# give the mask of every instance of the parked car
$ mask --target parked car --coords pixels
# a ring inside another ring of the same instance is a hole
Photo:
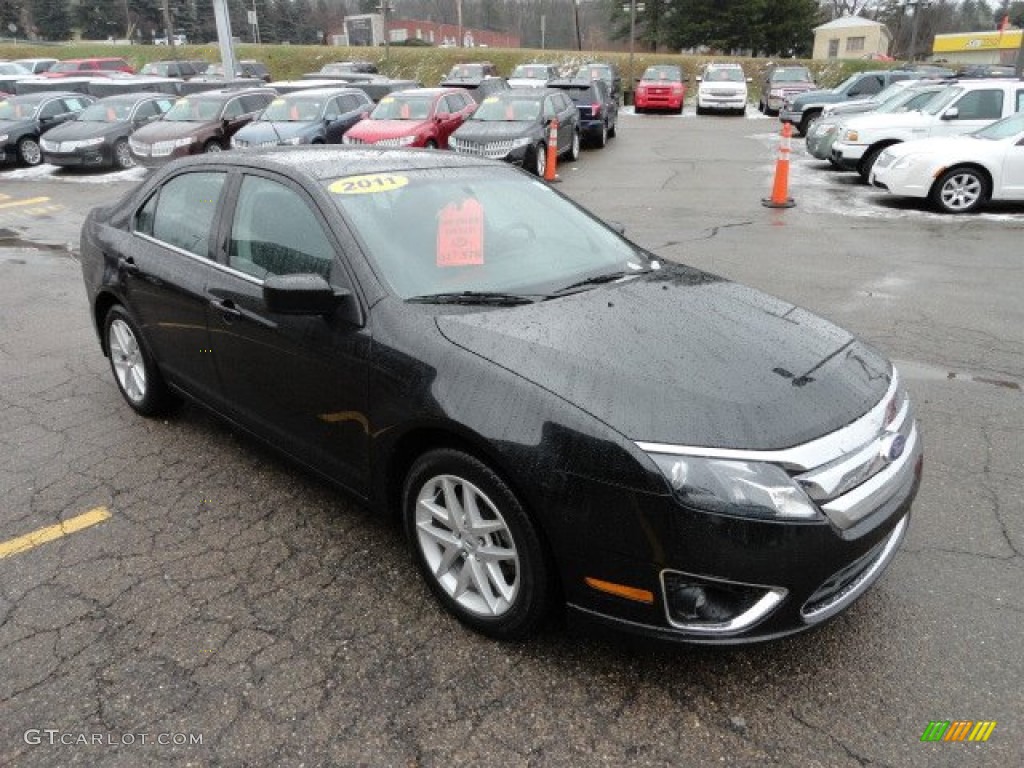
[[[1024,113],[1018,112],[975,132],[963,135],[912,140],[889,147],[882,152],[871,170],[870,183],[897,196],[927,198],[940,210],[947,213],[965,213],[975,211],[991,201],[1024,201]]]
[[[167,95],[145,92],[111,96],[99,100],[79,112],[76,118],[52,129],[43,136],[40,142],[44,162],[59,166],[90,167],[106,165],[122,169],[132,168],[135,164],[128,143],[130,135],[140,127],[158,119],[171,108],[175,98]]]
[[[498,77],[499,75],[497,68],[494,64],[488,61],[470,62],[453,65],[444,80],[478,80],[487,77]]]
[[[745,116],[748,97],[747,83],[751,81],[745,74],[741,66],[733,63],[708,63],[703,68],[701,74],[697,76],[696,113],[700,116],[712,111],[724,111]]]
[[[202,69],[197,69],[191,61],[183,60],[161,60],[146,63],[139,71],[140,75],[178,78],[187,80],[205,73],[208,64],[204,61]]]
[[[966,65],[962,67],[957,71],[956,76],[959,79],[971,79],[1010,78],[1017,78],[1015,67],[989,64],[977,64],[975,65]]]
[[[477,104],[491,96],[509,90],[510,86],[506,79],[495,76],[483,76],[485,77],[455,78],[445,78],[441,83],[441,87],[464,89]]]
[[[844,122],[832,147],[832,158],[837,167],[847,170],[856,170],[865,182],[869,179],[871,168],[883,150],[887,147],[907,140],[967,133],[981,128],[999,119],[1024,110],[1024,81],[1000,80],[968,80],[950,85],[922,110],[897,114],[865,115],[855,116]]]
[[[639,114],[655,111],[666,111],[682,114],[686,88],[680,67],[675,65],[655,65],[647,68],[638,82],[634,98],[635,112]]]
[[[426,88],[397,92],[382,98],[367,118],[350,129],[343,138],[344,144],[375,144],[383,146],[404,146],[447,149],[449,137],[472,113],[476,105],[467,92],[458,89]]]
[[[20,64],[34,74],[39,74],[48,70],[60,60],[53,58],[44,58],[26,58],[14,60],[14,63]]]
[[[247,148],[278,145],[341,143],[343,135],[374,108],[374,104],[363,91],[352,88],[334,88],[310,89],[296,92],[274,99],[254,121],[245,126],[231,138],[232,148]]]
[[[553,120],[558,121],[556,154],[574,161],[578,159],[581,145],[578,108],[564,92],[553,89],[526,88],[509,90],[486,99],[460,129],[452,135],[449,145],[457,153],[483,157],[517,164],[543,178],[546,169],[550,127]]]
[[[555,190],[499,163],[447,153],[315,147],[298,152],[283,148],[180,160],[154,173],[117,205],[94,209],[82,225],[80,259],[90,313],[115,383],[128,406],[143,416],[164,416],[178,397],[196,401],[352,494],[360,503],[400,519],[422,576],[444,609],[481,634],[504,640],[529,636],[559,600],[576,616],[666,640],[731,643],[768,639],[818,626],[856,602],[891,563],[908,526],[922,465],[922,443],[909,398],[893,366],[871,346],[805,310],[685,265],[661,261]]]
[[[758,107],[761,112],[767,115],[777,115],[787,100],[792,100],[799,94],[818,89],[811,72],[806,66],[780,65],[773,65],[766,70],[761,81]]]
[[[135,71],[125,59],[117,57],[96,57],[94,58],[68,59],[59,61],[42,73],[42,77],[94,76],[100,76],[114,72],[123,72],[134,75]]]
[[[0,76],[9,77],[28,77],[32,76],[33,72],[21,63],[9,61],[0,61]]]
[[[72,119],[95,100],[90,96],[78,93],[57,91],[11,96],[0,103],[0,164],[7,162],[17,162],[29,166],[38,166],[42,161],[42,152],[40,146],[40,137],[59,125]]]
[[[898,70],[855,73],[834,89],[822,90],[812,90],[787,98],[779,114],[781,122],[793,124],[799,136],[804,136],[812,122],[818,118],[826,105],[861,98],[869,98],[893,82],[900,80],[921,79],[922,74]]]
[[[558,68],[550,64],[531,63],[517,65],[508,79],[509,87],[543,87],[552,80],[559,77]]]
[[[323,65],[317,73],[308,73],[303,77],[322,79],[328,78],[335,79],[343,79],[352,82],[373,79],[377,74],[377,67],[367,62],[334,62]]]
[[[176,158],[196,154],[218,152],[229,148],[231,138],[265,109],[277,95],[273,90],[266,88],[235,88],[206,91],[178,99],[160,120],[139,129],[130,137],[129,144],[135,161],[148,167],[156,167]]]
[[[272,82],[272,78],[266,65],[260,61],[254,60],[239,60],[235,76],[262,80],[266,83]],[[223,62],[213,62],[208,66],[203,74],[204,77],[225,79],[225,70]]]
[[[563,91],[569,96],[576,105],[579,112],[579,126],[582,140],[599,148],[605,146],[608,138],[615,136],[617,132],[618,102],[609,92],[607,84],[602,79],[557,79],[550,82],[548,87]]]
[[[849,118],[857,114],[878,113],[885,114],[906,112],[922,109],[947,87],[943,81],[919,80],[921,81],[902,81],[892,84],[878,95],[879,99],[857,100],[827,106],[821,117],[812,124],[806,136],[806,146],[809,154],[815,158],[832,162],[832,147],[836,139],[840,126]]]
[[[603,80],[614,98],[621,104],[622,98],[622,84],[620,71],[616,65],[604,62],[591,62],[578,67],[573,76],[574,79],[580,79]]]

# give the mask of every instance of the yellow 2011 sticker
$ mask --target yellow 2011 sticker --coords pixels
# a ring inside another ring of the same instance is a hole
[[[340,195],[365,194],[372,194],[396,190],[406,186],[409,182],[408,178],[404,176],[391,174],[372,174],[343,178],[332,183],[328,188],[332,193]]]

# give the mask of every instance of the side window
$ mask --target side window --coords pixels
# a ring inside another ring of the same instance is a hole
[[[158,113],[162,114],[168,111],[171,107],[173,105],[173,101],[170,99],[159,99],[155,102],[157,105],[157,109]]]
[[[543,117],[546,119],[552,118],[556,116],[557,110],[553,102],[553,98],[550,96],[545,98],[543,108]]]
[[[268,100],[264,97],[257,95],[247,95],[240,98],[242,113],[247,114],[261,111],[268,105]]]
[[[959,114],[957,119],[964,120],[994,120],[1001,117],[1003,101],[1003,90],[975,90],[964,94],[956,104]]]
[[[152,236],[153,234],[153,226],[158,196],[158,194],[153,194],[137,212],[135,217],[134,228],[136,232]]]
[[[246,176],[242,183],[233,221],[229,249],[229,263],[232,268],[261,279],[269,275],[310,273],[329,278],[334,251],[319,222],[305,200],[293,190],[279,183],[255,176]]]
[[[1016,93],[1016,107],[1015,112],[1020,112],[1024,111],[1024,90],[1018,90]]]
[[[198,172],[179,175],[164,184],[156,201],[156,208],[152,221],[152,237],[181,248],[204,258],[209,256],[209,242],[216,210],[226,174],[218,172]],[[137,218],[137,230],[143,231],[140,226],[147,203]]]
[[[39,116],[44,119],[48,118],[52,118],[64,112],[63,102],[60,100],[55,100],[49,102],[42,107]]]
[[[134,118],[139,120],[154,117],[158,112],[156,102],[152,101],[147,101],[139,104],[136,110]]]
[[[222,117],[225,119],[233,119],[239,117],[243,114],[242,107],[240,99],[233,99],[228,103],[224,109]]]

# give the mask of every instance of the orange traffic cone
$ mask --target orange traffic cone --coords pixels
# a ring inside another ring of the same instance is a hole
[[[544,180],[550,183],[556,183],[562,181],[557,174],[557,167],[558,123],[557,119],[552,119],[550,125],[548,137],[546,162],[544,176]]]
[[[762,204],[767,207],[774,208],[790,208],[796,205],[794,199],[788,196],[788,186],[791,148],[792,127],[790,123],[783,123],[782,133],[776,166],[775,175],[771,197],[767,199],[762,199]]]

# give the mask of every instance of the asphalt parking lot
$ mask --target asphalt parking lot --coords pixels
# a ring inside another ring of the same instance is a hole
[[[955,766],[1024,764],[1024,330],[1024,207],[1003,207],[972,217],[941,217],[920,204],[898,203],[807,157],[796,142],[789,190],[797,207],[771,211],[759,202],[770,192],[779,124],[750,110],[748,118],[623,116],[618,138],[560,168],[561,191],[628,229],[626,234],[664,258],[684,261],[806,306],[871,341],[897,362],[911,392],[926,440],[925,475],[907,539],[886,575],[853,609],[819,630],[768,645],[722,650],[658,645],[601,637],[556,622],[528,645],[500,645],[472,634],[441,612],[419,580],[396,527],[355,507],[333,490],[192,406],[166,420],[144,421],[122,403],[91,327],[75,253],[80,222],[89,207],[114,200],[146,173],[66,174],[48,168],[0,170],[0,702],[0,766],[520,765]],[[986,743],[921,743],[929,721],[996,721]],[[63,523],[47,540],[16,546],[21,536]]]

